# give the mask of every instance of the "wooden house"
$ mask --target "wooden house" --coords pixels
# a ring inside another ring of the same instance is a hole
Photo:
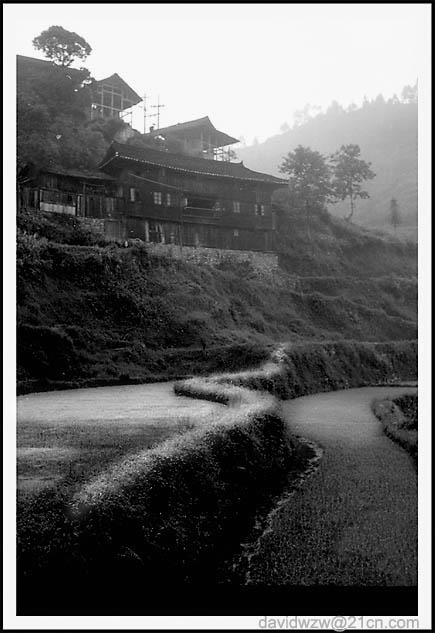
[[[225,250],[273,252],[276,221],[271,194],[276,190],[287,186],[287,182],[280,178],[248,169],[243,163],[220,160],[215,150],[237,140],[215,129],[206,116],[196,121],[158,130],[159,134],[142,135],[141,146],[113,141],[98,170],[90,171],[64,169],[56,166],[38,170],[30,165],[21,171],[18,182],[19,206],[49,212],[63,213],[95,221],[95,226],[110,238],[118,240],[140,239],[146,242],[183,247],[202,247]]]
[[[159,139],[164,142],[166,146],[177,152],[192,156],[209,159],[224,159],[226,153],[224,148],[240,141],[216,129],[207,116],[202,118],[162,128],[156,130],[152,129],[148,134],[144,135],[144,140],[151,139]]]
[[[66,169],[56,166],[40,169],[32,165],[27,165],[19,172],[18,183],[18,208],[39,210],[45,212],[61,213],[73,216],[103,219],[110,219],[117,204],[116,195],[116,185],[113,178],[108,174],[98,170],[93,171]]]
[[[147,242],[185,246],[198,246],[222,249],[247,250],[268,252],[274,250],[275,216],[271,201],[273,191],[288,184],[285,180],[269,175],[253,171],[245,167],[242,162],[234,163],[156,149],[152,147],[141,147],[113,142],[100,166],[101,170],[111,175],[117,183],[116,193],[123,201],[123,210],[108,228],[114,238],[139,238]]]

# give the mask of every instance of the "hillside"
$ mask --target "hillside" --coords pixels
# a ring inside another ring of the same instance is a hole
[[[382,238],[324,214],[313,219],[311,242],[307,237],[305,223],[296,217],[282,219],[280,252],[281,272],[272,279],[260,279],[248,265],[198,266],[151,255],[143,244],[126,247],[99,239],[82,228],[73,217],[23,214],[18,215],[17,275],[18,327],[18,387],[20,392],[77,386],[140,382],[214,371],[235,369],[260,363],[266,356],[272,344],[281,341],[353,339],[367,341],[416,339],[416,246]]]
[[[238,157],[249,168],[279,175],[278,167],[285,155],[300,145],[307,146],[326,155],[331,154],[344,144],[354,143],[360,145],[362,158],[371,163],[377,178],[367,183],[366,188],[370,195],[370,199],[357,201],[354,222],[365,226],[393,230],[389,221],[389,204],[393,197],[397,199],[403,223],[397,233],[412,238],[416,238],[417,214],[417,121],[418,103],[395,100],[385,101],[379,97],[374,102],[366,102],[361,108],[345,110],[336,104],[323,113],[308,119],[286,132],[268,139],[264,143],[236,150]],[[329,208],[332,214],[342,217],[347,213],[347,207],[340,203]]]

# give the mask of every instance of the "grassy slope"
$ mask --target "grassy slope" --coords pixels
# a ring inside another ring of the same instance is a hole
[[[280,245],[281,272],[273,283],[259,279],[247,265],[217,268],[198,266],[150,256],[141,245],[125,248],[97,240],[68,218],[19,216],[18,261],[18,367],[19,390],[26,391],[75,386],[139,382],[255,365],[264,360],[275,341],[350,339],[375,341],[416,338],[416,311],[415,246],[382,239],[325,215],[313,220],[314,245],[308,241],[305,224],[296,217],[286,221],[283,226],[285,245]]]

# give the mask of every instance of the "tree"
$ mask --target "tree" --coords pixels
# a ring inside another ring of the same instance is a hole
[[[313,210],[320,210],[324,208],[330,194],[330,171],[325,158],[322,154],[309,148],[299,145],[293,152],[289,152],[279,167],[279,171],[289,175],[289,190],[292,200],[297,203],[298,208],[309,208]]]
[[[405,103],[417,103],[418,101],[418,83],[417,80],[414,86],[410,86],[408,85],[404,87],[401,94],[402,100]]]
[[[279,171],[289,175],[289,204],[297,209],[304,210],[306,214],[308,233],[311,241],[310,226],[310,216],[313,211],[318,212],[324,210],[326,203],[329,199],[331,192],[331,178],[330,169],[323,155],[306,147],[299,145],[293,152],[289,152],[279,167]]]
[[[390,222],[392,226],[393,226],[395,230],[401,223],[401,217],[399,209],[399,206],[396,199],[394,197],[390,202]]]
[[[20,78],[17,87],[17,157],[19,164],[31,162],[41,166],[61,164],[65,167],[70,166],[77,159],[79,164],[89,163],[88,167],[94,166],[97,159],[97,149],[94,158],[89,150],[93,141],[96,148],[100,145],[100,135],[94,136],[88,128],[89,116],[91,105],[91,95],[89,87],[86,83],[89,79],[89,71],[70,69],[44,63],[41,68],[37,67],[33,73]]]
[[[387,103],[390,105],[396,105],[401,102],[400,101],[396,93],[394,93],[392,97],[389,99]]]
[[[321,110],[320,106],[307,103],[301,110],[295,110],[293,113],[293,118],[294,126],[297,127],[301,126],[307,123],[319,114]]]
[[[342,106],[335,100],[334,99],[328,108],[327,107],[326,114],[332,117],[339,116],[343,114],[345,112]]]
[[[62,67],[69,67],[76,58],[83,60],[91,53],[92,49],[85,39],[76,33],[68,31],[60,26],[52,26],[33,39],[33,46],[44,53],[46,57]]]
[[[350,202],[350,212],[346,219],[350,221],[354,213],[355,201],[358,198],[368,198],[369,195],[367,191],[362,190],[362,183],[367,180],[373,179],[376,174],[370,169],[371,163],[366,162],[360,158],[360,147],[354,143],[340,147],[342,148],[330,157],[333,177],[332,182],[332,188],[335,201],[342,200],[349,198]]]
[[[237,157],[237,153],[231,148],[229,148],[225,151],[224,156],[224,160],[230,162],[231,160],[235,160],[239,157]]]

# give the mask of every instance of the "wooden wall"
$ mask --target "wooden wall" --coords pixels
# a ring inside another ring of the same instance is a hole
[[[144,202],[152,202],[152,191],[169,192],[176,206],[181,206],[183,197],[209,199],[211,207],[214,202],[220,201],[222,208],[233,211],[233,201],[238,201],[240,205],[240,212],[255,216],[255,204],[264,204],[265,215],[272,215],[271,200],[272,191],[277,188],[277,185],[252,181],[244,181],[227,178],[217,178],[187,173],[181,173],[166,169],[153,166],[137,166],[129,164],[123,167],[118,174],[118,180],[123,183],[123,195],[125,199],[129,196],[129,188],[133,187],[139,190]],[[140,178],[152,180],[162,184],[154,184]],[[214,161],[210,161],[212,167]]]
[[[261,251],[274,251],[273,231],[261,231],[249,229],[232,229],[227,227],[199,224],[183,223],[133,218],[127,218],[125,226],[125,239],[139,238],[147,242],[188,246],[207,247],[225,249]]]

